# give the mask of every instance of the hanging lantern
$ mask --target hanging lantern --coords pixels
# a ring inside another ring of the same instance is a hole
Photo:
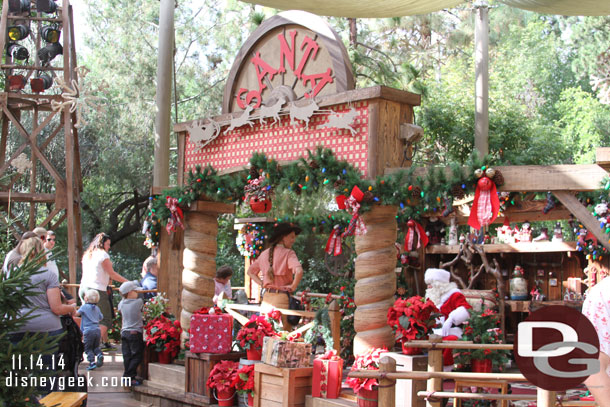
[[[25,25],[21,24],[17,24],[8,28],[8,36],[10,40],[15,41],[19,41],[24,39],[27,38],[30,33],[30,29]]]
[[[57,10],[57,4],[52,0],[37,0],[37,10],[38,12],[49,13],[55,13]]]
[[[58,55],[63,54],[63,47],[58,43],[49,43],[44,47],[38,50],[37,54],[41,64],[46,65]]]
[[[30,79],[30,84],[31,88],[34,93],[39,93],[44,91],[50,88],[53,84],[53,80],[50,75],[45,73],[38,76],[38,77]]]
[[[25,87],[26,81],[25,77],[22,75],[9,75],[8,78],[8,90],[11,91],[17,91],[22,89]]]
[[[41,36],[43,40],[49,43],[55,43],[59,42],[60,37],[61,33],[55,26],[46,26],[42,28],[41,32]]]
[[[30,0],[10,0],[8,1],[9,5],[9,13],[20,13],[29,12],[30,10]]]
[[[16,60],[27,60],[29,57],[29,51],[23,46],[19,44],[15,43],[10,43],[7,48],[7,54]]]
[[[272,207],[272,202],[270,198],[259,198],[256,196],[252,196],[250,199],[249,203],[252,210],[256,213],[266,213],[270,211]]]

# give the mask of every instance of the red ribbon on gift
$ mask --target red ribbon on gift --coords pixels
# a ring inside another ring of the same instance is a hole
[[[328,384],[328,366],[329,360],[322,360],[323,364],[321,368],[321,373],[320,377],[321,381],[320,388],[320,393],[321,397],[326,398],[327,398]]]
[[[405,251],[412,251],[418,249],[422,247],[426,247],[428,243],[428,238],[425,232],[423,227],[417,222],[411,219],[407,223],[407,231],[405,236],[404,247]]]
[[[167,195],[166,202],[166,206],[170,211],[170,217],[167,223],[166,228],[168,234],[175,230],[179,227],[184,229],[183,223],[182,221],[184,217],[183,212],[178,203],[178,199]]]
[[[365,194],[356,186],[354,186],[349,197],[342,195],[336,197],[336,201],[340,209],[345,209],[352,214],[352,218],[346,230],[340,235],[343,237],[354,235],[364,235],[367,231],[365,224],[358,214],[360,208],[360,204]]]
[[[339,225],[335,225],[330,235],[326,245],[326,252],[330,255],[339,256],[342,252],[342,238],[339,232],[339,228],[340,229]]]

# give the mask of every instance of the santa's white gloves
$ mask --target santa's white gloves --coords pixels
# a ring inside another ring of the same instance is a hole
[[[468,310],[464,306],[460,306],[450,313],[445,321],[442,326],[442,336],[448,336],[450,328],[454,325],[459,325],[468,320],[470,316]]]

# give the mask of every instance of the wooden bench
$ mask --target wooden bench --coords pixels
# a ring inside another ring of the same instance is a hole
[[[77,407],[81,406],[83,402],[87,399],[87,393],[83,392],[53,392],[39,400],[41,404],[47,407],[55,406],[58,407]]]

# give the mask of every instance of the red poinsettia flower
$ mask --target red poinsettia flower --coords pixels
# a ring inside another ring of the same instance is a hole
[[[276,333],[273,327],[267,320],[265,316],[261,316],[254,315],[250,319],[239,331],[236,337],[240,347],[244,349],[252,349],[261,348],[263,344],[263,338],[266,336],[276,336]]]
[[[235,387],[238,393],[254,393],[254,365],[246,365],[239,368],[236,373],[234,380],[233,378],[232,386]]]
[[[356,356],[354,363],[352,366],[352,370],[379,370],[379,362],[384,353],[388,350],[384,348],[373,348],[360,355]],[[362,388],[369,390],[373,390],[373,386],[378,385],[378,380],[373,378],[363,379],[365,378],[351,378],[351,377],[346,380],[346,384],[353,389],[356,394]]]
[[[233,383],[237,374],[239,365],[237,361],[224,360],[215,364],[211,371],[206,384],[210,388],[215,388],[219,392],[225,391],[235,387]]]
[[[180,345],[180,337],[182,330],[180,326],[180,322],[169,318],[164,315],[162,315],[148,322],[144,327],[147,339],[146,342],[147,345],[154,345],[154,349],[158,352],[161,352],[165,350],[170,351],[175,354],[178,352]]]
[[[434,303],[430,300],[425,300],[419,296],[414,296],[407,299],[397,299],[394,304],[388,311],[387,318],[387,322],[396,332],[397,341],[404,342],[416,339],[425,339],[436,324],[436,319],[440,314]]]

